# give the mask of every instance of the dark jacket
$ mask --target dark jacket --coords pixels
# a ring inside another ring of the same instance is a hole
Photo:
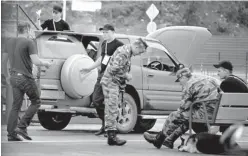
[[[236,76],[232,75],[231,75],[223,81],[220,86],[220,88],[221,88],[223,92],[241,93],[248,93],[248,87],[246,82],[240,78]]]

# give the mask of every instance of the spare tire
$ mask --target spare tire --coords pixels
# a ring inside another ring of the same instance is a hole
[[[97,69],[95,69],[87,73],[81,73],[80,71],[83,67],[87,67],[93,64],[94,62],[89,56],[81,54],[77,54],[68,58],[63,65],[61,72],[61,82],[63,89],[67,95],[71,97],[76,99],[91,95],[94,89],[94,86],[97,80]]]

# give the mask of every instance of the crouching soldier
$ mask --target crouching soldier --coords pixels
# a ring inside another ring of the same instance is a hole
[[[218,90],[218,80],[214,78],[202,75],[192,75],[188,68],[182,68],[177,73],[177,78],[176,82],[180,82],[183,87],[182,103],[178,110],[174,112],[170,113],[164,124],[162,131],[155,135],[150,134],[146,132],[144,133],[144,137],[149,143],[153,143],[156,148],[161,148],[162,144],[169,148],[173,149],[173,145],[176,139],[186,132],[189,128],[189,114],[190,104],[196,101],[203,100],[209,100],[211,101],[204,102],[210,119],[212,115],[214,110],[214,109],[217,104],[218,100],[213,100],[218,98],[219,95]],[[193,109],[193,113],[192,115],[193,119],[204,119],[204,114],[203,101],[202,103],[196,104]]]
[[[131,57],[137,55],[138,55],[146,51],[147,45],[142,39],[137,39],[135,42],[130,45],[125,45],[118,48],[114,53],[108,64],[108,65],[101,80],[102,87],[104,96],[105,108],[105,130],[107,131],[108,137],[108,144],[111,145],[116,145],[120,146],[125,144],[127,142],[124,140],[122,140],[116,137],[117,125],[118,108],[120,87],[127,81],[131,80],[132,76],[129,73],[131,65]]]

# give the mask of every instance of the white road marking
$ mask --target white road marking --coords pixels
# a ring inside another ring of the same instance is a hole
[[[36,141],[31,140],[31,141],[26,140],[22,141],[2,141],[2,143],[24,143],[22,142],[27,143],[91,143],[106,142],[107,140],[107,139],[105,140],[44,140],[38,141],[34,140]],[[127,142],[147,142],[144,140],[127,140]]]
[[[2,141],[2,143],[24,143],[22,142],[27,143],[96,143],[105,142],[108,140],[41,140],[39,141],[35,140],[27,141],[29,140],[26,140],[22,141]],[[147,142],[144,140],[127,140],[127,142]],[[237,141],[240,143],[248,143],[248,141]]]

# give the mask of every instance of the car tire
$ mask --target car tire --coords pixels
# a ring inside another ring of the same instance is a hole
[[[143,119],[139,118],[134,128],[134,131],[138,133],[142,133],[149,130],[155,125],[156,121],[156,119]]]
[[[127,113],[128,114],[123,116],[121,113],[121,111],[123,110],[119,109],[119,115],[117,119],[117,129],[119,133],[127,133],[131,131],[132,131],[136,124],[137,120],[138,113],[137,110],[137,106],[134,99],[130,94],[126,93],[124,93],[124,99],[126,103],[126,105],[125,109]]]
[[[193,129],[195,133],[206,132],[208,132],[208,129],[206,124],[202,123],[192,123],[192,129]]]
[[[37,113],[40,124],[46,129],[49,130],[61,130],[65,128],[69,123],[71,118],[71,114],[60,113],[48,112],[39,112]]]
[[[80,70],[81,67],[88,67],[93,64],[94,64],[94,61],[88,56],[81,54],[75,54],[66,59],[66,60],[63,65],[61,71],[60,80],[61,78],[61,84],[64,92],[70,97],[74,99],[81,99],[82,97],[89,96],[93,93],[95,84],[97,80],[97,76],[98,74],[97,69],[92,70],[89,72],[83,72],[83,74]]]

